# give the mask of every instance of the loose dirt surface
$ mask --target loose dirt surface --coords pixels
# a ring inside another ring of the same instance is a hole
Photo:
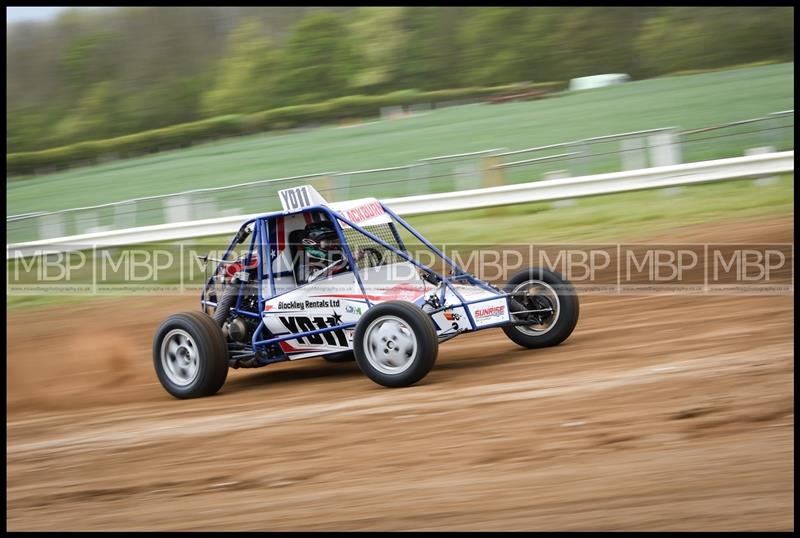
[[[420,384],[406,389],[385,389],[370,382],[353,363],[333,364],[317,359],[275,365],[256,370],[232,370],[220,394],[201,400],[176,401],[156,381],[150,353],[152,335],[161,320],[174,312],[198,308],[194,297],[98,301],[73,307],[11,313],[8,320],[7,529],[16,530],[794,530],[793,296],[717,296],[589,295],[582,298],[580,320],[571,338],[556,348],[524,351],[497,329],[464,336],[442,345],[436,367]],[[792,218],[681,228],[652,240],[707,242],[793,242]]]

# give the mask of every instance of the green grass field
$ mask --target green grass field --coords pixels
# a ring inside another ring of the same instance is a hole
[[[44,210],[52,210],[111,202],[128,198],[235,184],[242,182],[329,171],[344,171],[404,165],[421,158],[495,148],[519,149],[629,131],[672,126],[688,129],[761,116],[794,107],[794,64],[788,63],[695,75],[662,78],[633,82],[621,86],[571,93],[538,101],[491,105],[485,104],[437,110],[427,114],[397,120],[381,121],[350,128],[326,127],[286,134],[265,134],[227,140],[141,158],[125,160],[7,183],[7,215]],[[723,138],[702,150],[711,156],[729,151],[740,154],[740,148],[726,148]],[[380,197],[395,195],[397,191],[388,187],[368,194]],[[248,202],[260,205],[257,194],[250,192]]]
[[[753,180],[739,180],[683,187],[676,190],[658,189],[576,199],[573,205],[562,206],[548,202],[411,217],[407,219],[423,236],[438,245],[474,244],[481,245],[547,243],[616,242],[639,239],[655,233],[681,226],[724,219],[732,220],[768,216],[794,216],[794,175],[784,175],[773,185],[756,185]],[[106,299],[109,295],[54,295],[22,296],[11,293],[7,298],[7,309],[65,304]],[[204,243],[223,250],[230,236],[192,240],[191,244]],[[178,282],[181,277],[174,271],[167,271],[157,283],[166,284]],[[85,270],[77,275],[76,284],[91,284],[91,271]],[[125,283],[121,275],[109,282]],[[12,274],[14,264],[8,264],[8,273]],[[199,274],[192,282],[203,281]],[[22,280],[32,283],[31,278]]]

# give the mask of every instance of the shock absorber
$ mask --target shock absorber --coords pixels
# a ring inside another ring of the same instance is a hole
[[[508,303],[509,309],[511,313],[520,312],[528,309],[513,297],[509,296],[508,299]]]
[[[218,302],[213,318],[220,327],[224,324],[233,305],[237,298],[241,282],[249,282],[249,275],[248,270],[257,266],[257,259],[253,257],[252,263],[245,266],[244,262],[236,262],[226,267],[222,275],[223,289],[222,295]],[[228,277],[231,280],[225,284]]]
[[[223,293],[218,303],[214,313],[213,318],[217,324],[221,327],[224,323],[228,316],[230,309],[233,305],[237,297],[239,286],[239,279],[234,275],[229,284],[225,285]]]

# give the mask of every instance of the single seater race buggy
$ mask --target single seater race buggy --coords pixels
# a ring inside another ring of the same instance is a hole
[[[558,345],[572,333],[579,315],[579,300],[572,285],[557,273],[541,268],[526,268],[510,278],[503,289],[482,281],[461,268],[375,197],[328,204],[312,186],[304,185],[278,192],[284,209],[249,220],[242,225],[221,258],[203,257],[204,262],[216,262],[216,268],[206,281],[201,300],[202,310],[175,314],[158,326],[153,345],[154,366],[162,386],[177,399],[214,395],[225,382],[229,368],[260,367],[281,361],[321,357],[333,362],[355,360],[362,372],[376,383],[388,387],[410,386],[425,377],[436,361],[439,344],[462,333],[500,327],[511,340],[527,349]],[[448,270],[439,273],[409,253],[399,233],[403,230],[436,256]]]

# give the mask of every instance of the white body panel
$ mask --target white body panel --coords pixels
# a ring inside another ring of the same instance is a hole
[[[345,273],[298,287],[292,291],[265,301],[265,310],[262,314],[267,329],[276,336],[299,332],[310,331],[358,321],[368,307],[367,298],[373,304],[391,300],[417,301],[427,292],[433,291],[433,286],[424,282],[410,263],[404,262],[396,264],[364,269],[359,272],[366,292],[365,297],[352,272]],[[328,352],[341,351],[352,348],[353,329],[344,329],[336,331],[294,339],[280,345],[286,353],[297,353],[292,359]],[[300,354],[302,350],[310,353]]]
[[[371,304],[392,300],[402,300],[419,304],[432,295],[441,296],[441,290],[420,278],[415,267],[407,261],[395,264],[363,269],[359,273],[367,295],[362,292],[353,273],[349,272],[301,286],[292,291],[265,301],[265,309],[262,315],[267,329],[275,336],[311,331],[357,322],[368,308],[367,298]],[[444,296],[444,305],[455,305],[451,308],[431,315],[440,337],[480,328],[509,320],[506,298],[498,298],[496,293],[467,284],[453,284],[466,302],[479,301],[467,306],[468,315],[455,292],[448,288]],[[351,349],[353,344],[354,327],[289,340],[281,343],[282,349],[293,359],[297,359]],[[476,325],[470,322],[470,315]]]
[[[462,284],[453,284],[466,302],[479,301],[464,307],[460,305],[461,301],[451,289],[446,289],[444,303],[446,305],[458,305],[453,308],[432,315],[433,320],[440,330],[438,335],[443,336],[462,331],[468,331],[506,321],[509,317],[506,298],[498,298],[496,294],[475,286]],[[470,321],[470,315],[475,323],[475,328]]]

